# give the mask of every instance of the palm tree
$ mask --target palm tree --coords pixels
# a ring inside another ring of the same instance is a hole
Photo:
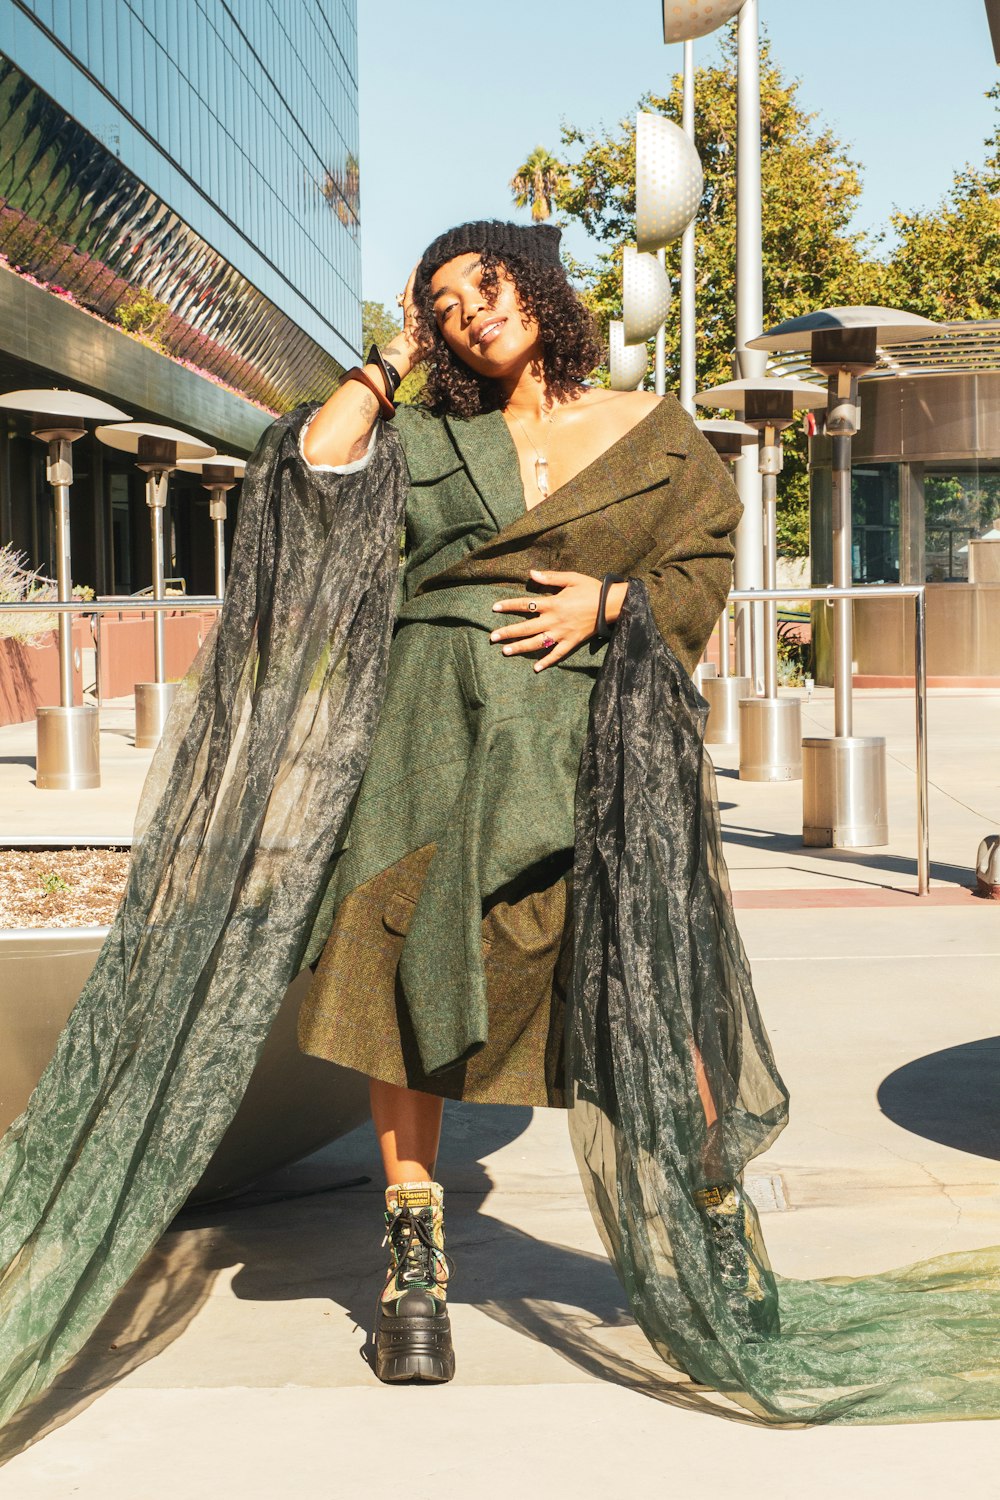
[[[539,222],[551,217],[554,200],[567,178],[566,167],[541,146],[537,146],[511,179],[510,186],[515,204],[519,209],[530,206],[533,221]]]

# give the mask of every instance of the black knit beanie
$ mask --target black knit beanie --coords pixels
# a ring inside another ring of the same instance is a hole
[[[528,226],[497,220],[471,222],[454,227],[437,237],[425,250],[418,266],[417,282],[425,285],[439,267],[455,257],[466,253],[488,251],[501,258],[512,254],[524,261],[545,265],[557,266],[561,264],[559,255],[560,229],[548,224]]]

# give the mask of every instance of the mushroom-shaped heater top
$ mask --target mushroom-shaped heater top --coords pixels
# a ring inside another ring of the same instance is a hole
[[[757,430],[746,423],[736,420],[714,418],[697,420],[696,425],[709,441],[719,456],[725,460],[734,462],[742,456],[743,446],[747,441],[757,437]]]
[[[127,420],[127,415],[108,403],[74,391],[42,388],[11,391],[0,397],[0,408],[30,413],[33,433],[46,440],[62,437],[79,437],[85,430],[86,422]]]
[[[901,310],[876,306],[829,307],[782,323],[748,342],[750,348],[783,353],[809,353],[814,368],[826,372],[855,368],[858,372],[873,369],[877,362],[877,348],[913,342],[940,328],[932,320]]]
[[[206,485],[219,485],[232,483],[242,478],[246,467],[246,461],[236,456],[216,454],[210,457],[182,459],[175,465],[178,469],[189,473],[198,474]]]
[[[129,422],[98,427],[97,437],[110,447],[134,454],[137,463],[173,468],[183,459],[204,459],[214,456],[215,450],[211,445],[173,427],[137,422]]]
[[[827,405],[828,391],[819,385],[791,378],[762,377],[738,379],[699,393],[695,398],[698,405],[710,408],[732,410],[756,431],[788,425],[793,419],[795,411],[818,408]]]

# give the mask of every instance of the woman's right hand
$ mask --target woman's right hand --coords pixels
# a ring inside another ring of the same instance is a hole
[[[414,297],[414,285],[419,262],[411,270],[402,297],[403,328],[381,352],[399,369],[403,377],[430,353],[430,342],[421,340],[417,309]]]

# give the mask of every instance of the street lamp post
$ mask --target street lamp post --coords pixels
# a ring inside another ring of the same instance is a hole
[[[794,419],[794,412],[823,406],[827,394],[821,386],[794,380],[763,376],[734,381],[700,394],[696,399],[702,405],[735,411],[756,434],[758,446],[758,469],[762,483],[763,576],[766,590],[777,588],[777,546],[776,523],[777,477],[783,466],[781,433]],[[764,696],[750,698],[740,703],[740,779],[764,781],[799,780],[802,765],[800,704],[797,699],[778,697],[777,664],[777,604],[772,599],[763,605]]]
[[[720,650],[719,673],[717,678],[703,677],[697,686],[710,707],[704,736],[707,744],[733,745],[739,742],[740,729],[739,708],[741,701],[752,696],[754,684],[748,675],[731,675],[729,639],[729,608],[728,603],[719,620]],[[754,429],[744,422],[724,419],[699,420],[696,424],[724,461],[733,464],[741,459],[747,438],[755,437]]]
[[[903,311],[878,307],[840,307],[821,310],[783,323],[751,341],[752,348],[775,353],[809,353],[811,367],[828,376],[826,431],[833,441],[833,586],[846,589],[852,586],[851,440],[860,428],[858,377],[876,368],[879,348],[911,342],[938,326],[927,319]],[[851,600],[834,602],[834,665],[835,729],[833,738],[807,738],[803,743],[803,842],[819,847],[867,847],[887,844],[885,739],[853,735],[853,617]]]
[[[227,455],[216,455],[209,459],[189,459],[179,461],[176,467],[183,471],[199,474],[203,485],[209,492],[209,512],[214,534],[215,592],[217,597],[222,598],[224,594],[226,573],[224,528],[227,515],[227,493],[242,479],[246,466],[244,460]]]
[[[70,521],[70,496],[73,479],[72,444],[86,433],[86,422],[125,418],[125,414],[107,403],[68,390],[16,390],[0,398],[0,408],[30,413],[33,436],[47,444],[46,478],[52,487],[55,530],[57,598],[64,603],[72,600]],[[61,611],[58,617],[60,705],[37,709],[36,786],[40,789],[69,790],[93,789],[100,786],[99,739],[99,718],[96,706],[74,704],[72,615]]]
[[[153,599],[160,602],[165,598],[163,517],[166,504],[169,475],[181,459],[203,459],[213,456],[215,449],[185,432],[166,426],[134,422],[101,426],[96,435],[108,446],[134,454],[137,467],[146,474],[146,502],[150,512],[153,583]],[[154,614],[154,682],[135,684],[135,748],[152,749],[158,744],[178,684],[166,681],[165,658],[165,613],[158,609]]]

